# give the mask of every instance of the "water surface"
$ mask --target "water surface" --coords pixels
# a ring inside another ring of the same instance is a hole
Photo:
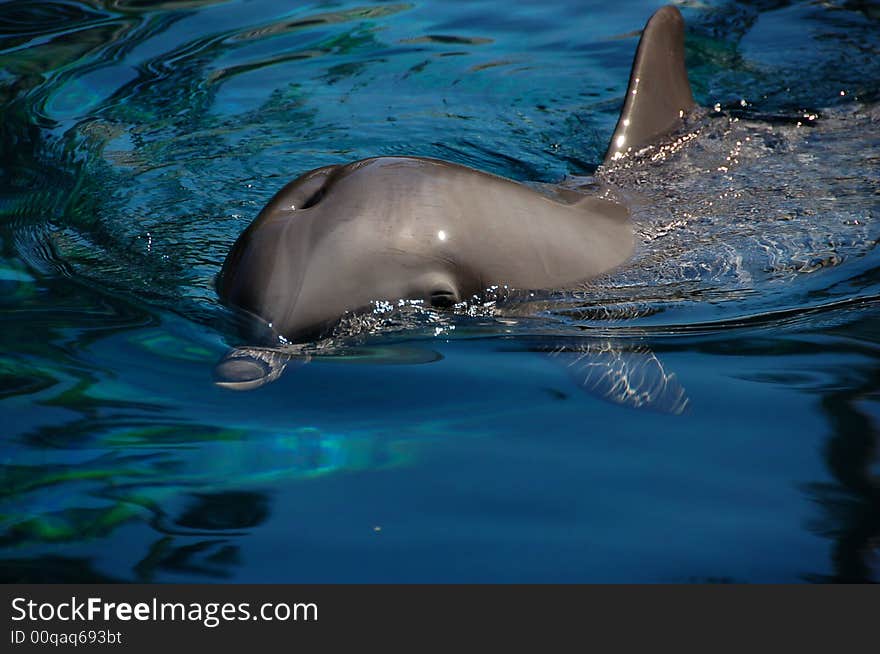
[[[880,227],[880,12],[872,2],[683,2],[691,83],[702,109],[674,140],[611,169],[598,168],[621,104],[639,30],[659,2],[307,2],[8,2],[0,5],[0,476],[0,557],[5,581],[284,581],[767,582],[880,580],[880,468],[877,457],[880,375]],[[258,390],[236,394],[212,384],[212,366],[240,340],[239,318],[219,303],[212,283],[231,243],[281,185],[313,167],[387,153],[440,157],[529,183],[604,184],[632,206],[639,246],[633,263],[577,292],[522,299],[500,292],[454,313],[407,311],[349,321],[329,349]]]

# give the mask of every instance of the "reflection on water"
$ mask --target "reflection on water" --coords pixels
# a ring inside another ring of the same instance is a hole
[[[597,170],[624,91],[637,30],[658,3],[540,2],[498,8],[497,2],[309,3],[283,8],[272,2],[15,2],[0,5],[0,400],[5,431],[0,452],[0,547],[5,581],[445,581],[793,581],[877,581],[880,534],[877,456],[877,240],[879,32],[871,2],[685,2],[691,80],[705,108],[679,139],[612,170]],[[630,203],[641,243],[635,264],[576,293],[536,297],[498,291],[456,311],[350,316],[332,340],[295,353],[241,343],[238,317],[218,304],[212,282],[231,242],[280,185],[307,168],[379,154],[413,154],[445,158],[531,183],[602,187]],[[237,394],[211,383],[215,365],[232,357],[237,382],[254,390]]]
[[[805,489],[822,509],[823,516],[811,525],[817,533],[834,540],[832,574],[814,577],[820,581],[855,583],[878,579],[880,571],[880,469],[878,465],[880,446],[880,431],[878,427],[877,390],[880,385],[880,364],[877,360],[877,353],[873,352],[872,362],[847,370],[842,379],[824,390],[821,402],[832,429],[832,435],[825,446],[823,454],[829,471],[835,480],[831,483],[813,483]],[[876,337],[876,323],[870,327]]]

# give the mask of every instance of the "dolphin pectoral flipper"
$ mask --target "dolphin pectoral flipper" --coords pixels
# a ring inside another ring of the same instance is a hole
[[[647,408],[664,414],[679,415],[685,411],[690,401],[687,392],[673,373],[667,372],[663,364],[653,352],[647,349],[609,341],[597,341],[573,346],[559,346],[547,352],[550,357],[564,364],[575,383],[585,391],[613,403],[634,408]]]
[[[623,109],[605,157],[605,163],[619,159],[627,153],[646,146],[680,126],[683,117],[695,104],[688,79],[684,56],[684,22],[678,8],[668,5],[658,10],[649,20],[642,34],[635,57]]]

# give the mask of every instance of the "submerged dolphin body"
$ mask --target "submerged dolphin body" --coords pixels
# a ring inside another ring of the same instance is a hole
[[[517,182],[444,161],[414,157],[381,157],[311,170],[281,189],[234,244],[218,277],[217,289],[222,301],[261,318],[276,335],[297,343],[322,337],[344,314],[367,308],[375,301],[419,300],[438,308],[449,307],[496,285],[526,290],[561,290],[577,288],[585,282],[626,262],[633,252],[633,232],[626,207],[606,199],[562,192],[553,198]],[[668,6],[656,11],[645,27],[635,57],[625,103],[604,161],[613,161],[658,140],[680,126],[684,116],[694,105],[684,62],[684,24],[678,9]],[[244,359],[233,356],[220,377],[245,382],[255,371],[235,366]]]

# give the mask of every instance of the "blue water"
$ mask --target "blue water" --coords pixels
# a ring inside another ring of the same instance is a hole
[[[880,8],[873,2],[683,2],[691,83],[702,107],[678,139],[613,169],[598,168],[622,102],[639,29],[660,3],[571,0],[439,2],[109,1],[0,3],[0,567],[4,581],[484,582],[703,582],[880,581],[880,261],[875,247],[880,231]],[[212,384],[213,365],[233,346],[243,346],[239,317],[219,303],[212,282],[233,240],[281,185],[310,168],[386,153],[440,157],[530,183],[605,183],[631,205],[639,246],[631,264],[576,293],[524,301],[499,296],[461,311],[405,314],[350,325],[303,366],[292,362],[277,380],[251,392],[229,392]]]

